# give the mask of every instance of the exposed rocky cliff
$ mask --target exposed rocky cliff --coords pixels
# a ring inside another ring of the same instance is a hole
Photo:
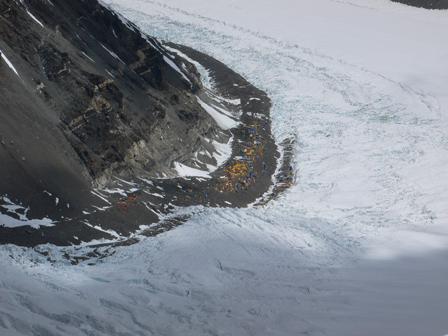
[[[448,0],[391,0],[397,2],[398,2],[412,6],[424,8],[429,9],[448,9]]]
[[[39,218],[48,213],[48,208],[54,206],[54,199],[44,195],[55,194],[61,199],[58,205],[69,216],[71,204],[89,203],[91,186],[107,184],[112,175],[124,177],[135,174],[152,177],[175,176],[173,162],[188,162],[194,159],[193,154],[204,149],[210,150],[208,143],[212,140],[226,141],[229,137],[201,107],[194,95],[202,89],[196,68],[186,61],[178,62],[177,56],[171,54],[155,39],[141,34],[134,26],[94,0],[0,0],[0,120],[0,195],[19,200],[31,208]]]
[[[187,47],[160,42],[141,33],[134,25],[94,0],[0,0],[0,242],[31,246],[48,243],[63,245],[79,244],[102,238],[127,244],[134,241],[133,234],[154,235],[178,225],[182,220],[165,218],[179,207],[199,205],[226,207],[241,207],[261,200],[271,187],[278,157],[277,148],[271,134],[270,111],[271,104],[267,95],[217,60]],[[287,161],[277,173],[282,184],[287,187],[293,179]],[[209,87],[202,86],[200,73],[208,78]],[[268,200],[278,194],[278,189],[274,188]]]

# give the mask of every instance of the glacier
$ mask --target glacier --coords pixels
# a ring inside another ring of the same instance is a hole
[[[62,256],[65,250],[52,246],[40,247],[54,263],[36,251],[10,246],[0,247],[0,335],[216,335],[447,335],[446,311],[448,307],[447,257],[448,239],[448,73],[446,33],[448,29],[448,12],[417,9],[384,0],[279,0],[275,2],[264,0],[205,2],[201,0],[103,0],[111,7],[134,22],[143,31],[159,38],[194,47],[219,59],[267,92],[272,100],[273,131],[278,143],[290,137],[296,137],[295,155],[296,183],[286,194],[264,206],[241,209],[212,209],[200,207],[183,210],[192,216],[185,225],[132,246],[117,248],[110,257],[72,266]]]

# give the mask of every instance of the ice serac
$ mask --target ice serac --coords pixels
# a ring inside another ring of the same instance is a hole
[[[123,177],[137,174],[151,177],[175,175],[174,162],[184,162],[213,140],[227,143],[229,136],[198,103],[195,94],[202,89],[199,76],[194,66],[184,61],[181,65],[176,56],[169,53],[157,40],[141,34],[134,26],[95,0],[28,0],[22,1],[0,0],[0,142],[0,194],[29,207],[28,215],[32,218],[45,218],[55,207],[54,195],[58,195],[57,210],[61,217],[73,217],[95,196],[90,192],[93,185],[105,185],[113,175]]]

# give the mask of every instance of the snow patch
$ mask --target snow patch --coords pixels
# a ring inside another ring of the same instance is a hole
[[[55,222],[50,219],[46,217],[41,219],[29,219],[27,215],[30,209],[22,206],[13,202],[7,197],[3,195],[0,199],[4,204],[1,204],[0,207],[6,210],[6,214],[0,212],[0,226],[8,228],[15,228],[28,226],[34,229],[38,229],[42,226],[50,227],[55,225]]]
[[[166,63],[173,69],[177,72],[191,85],[192,85],[191,81],[190,80],[183,72],[178,66],[175,62],[166,56],[164,54],[163,58]]]
[[[16,69],[10,60],[6,57],[5,53],[1,50],[0,49],[0,53],[2,58],[6,63],[11,70],[20,78],[20,76]]]
[[[179,162],[174,162],[174,167],[179,177],[199,177],[210,178],[209,172],[205,172],[205,171],[190,167]]]
[[[113,57],[122,63],[125,64],[125,62],[115,53],[106,47],[104,44],[100,43],[101,46]]]
[[[43,28],[44,28],[44,26],[41,21],[39,21],[27,8],[26,10],[27,14],[39,25]]]
[[[93,59],[84,52],[82,50],[82,54],[93,63],[96,63]]]
[[[215,121],[220,128],[224,130],[229,130],[238,127],[239,124],[240,123],[222,112],[222,109],[220,109],[216,107],[206,103],[201,99],[197,96],[197,101],[201,106]]]
[[[217,162],[217,167],[221,166],[231,157],[232,153],[232,149],[233,137],[231,137],[227,143],[221,143],[217,141],[216,140],[212,141],[212,146],[213,145],[216,151],[213,155]]]
[[[204,85],[204,87],[212,91],[213,91],[214,87],[214,83],[210,75],[210,74],[209,70],[204,67],[203,65],[196,61],[191,58],[184,53],[179,50],[166,45],[164,45],[165,49],[166,49],[171,52],[176,54],[182,58],[186,60],[195,66],[200,75],[202,84]]]

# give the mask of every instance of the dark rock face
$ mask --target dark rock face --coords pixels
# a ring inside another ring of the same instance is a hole
[[[88,241],[94,250],[100,245],[133,244],[142,236],[152,236],[169,230],[184,222],[183,216],[176,217],[176,209],[199,205],[213,207],[243,207],[260,200],[271,188],[279,154],[271,132],[270,110],[271,104],[269,97],[222,63],[205,54],[184,46],[166,43],[162,45],[156,40],[139,32],[136,27],[94,0],[0,0],[0,243],[34,247],[43,244],[78,245]],[[213,83],[213,88],[202,87],[198,70],[193,63],[202,69]]]
[[[183,66],[153,38],[142,35],[135,27],[101,5],[95,0],[0,0],[0,50],[3,54],[0,65],[0,193],[29,205],[33,216],[45,216],[54,205],[54,198],[46,197],[44,192],[60,195],[61,201],[58,205],[61,216],[71,216],[76,210],[69,206],[74,203],[80,208],[90,202],[91,185],[105,185],[111,176],[147,175],[151,177],[170,176],[173,161],[184,161],[207,144],[202,139],[224,139],[228,136],[200,106],[194,96],[201,88],[199,77],[193,65]]]
[[[406,4],[412,6],[424,8],[429,9],[448,9],[448,0],[392,0],[392,1],[401,3]]]

